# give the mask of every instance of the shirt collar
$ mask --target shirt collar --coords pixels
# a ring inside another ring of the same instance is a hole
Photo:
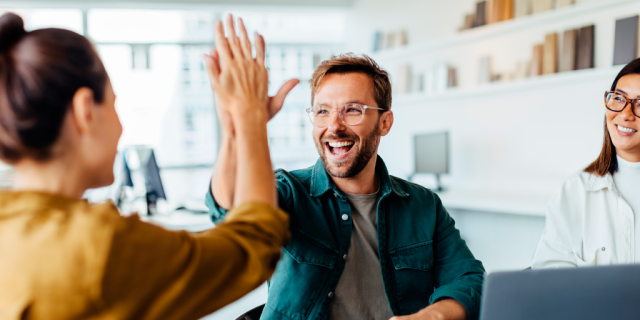
[[[612,191],[616,194],[618,194],[618,191],[616,187],[611,174],[607,173],[606,175],[602,177],[595,174],[590,174],[588,182],[586,186],[586,191],[598,191],[606,188]]]
[[[312,173],[310,189],[310,195],[313,197],[318,197],[331,190],[338,193],[338,189],[330,178],[320,158],[318,160],[312,169]],[[401,197],[407,197],[409,196],[396,182],[392,180],[388,173],[386,166],[380,156],[377,155],[376,170],[380,183],[381,199],[387,196],[392,192]]]

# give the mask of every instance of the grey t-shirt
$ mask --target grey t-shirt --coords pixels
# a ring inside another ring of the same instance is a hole
[[[353,226],[350,246],[344,270],[335,290],[334,297],[330,305],[328,319],[333,320],[361,319],[374,320],[388,320],[393,316],[384,289],[378,253],[377,222],[377,204],[379,196],[379,192],[367,195],[345,194],[352,208]]]

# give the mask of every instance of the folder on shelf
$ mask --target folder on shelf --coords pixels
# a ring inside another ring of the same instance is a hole
[[[474,27],[477,27],[482,26],[486,24],[486,19],[487,13],[486,11],[487,1],[482,1],[477,3],[476,10],[476,17],[474,25]]]
[[[465,16],[464,27],[463,25],[463,30],[467,30],[473,28],[475,20],[475,14],[469,14]]]
[[[533,0],[531,1],[532,7],[532,12],[533,14],[540,13],[546,11],[553,10],[554,0]]]
[[[373,52],[377,52],[381,50],[382,49],[381,47],[383,35],[382,32],[378,31],[376,33],[375,31],[374,37]]]
[[[575,0],[557,0],[557,7],[559,8],[575,4]]]
[[[618,20],[616,21],[614,51],[614,58],[613,65],[621,65],[629,63],[638,57],[637,46],[638,48],[638,20],[639,18],[636,14],[636,16]]]
[[[541,75],[542,71],[543,55],[544,45],[540,44],[539,45],[535,45],[533,49],[533,57],[531,63],[531,68],[529,74],[531,76],[537,76]]]
[[[453,67],[449,67],[448,70],[448,80],[447,87],[449,88],[458,86],[457,85],[457,73],[455,68]]]
[[[578,70],[583,69],[594,68],[594,36],[595,26],[591,25],[580,29],[578,35],[578,50],[576,68]]]
[[[543,59],[542,74],[551,74],[557,72],[557,59],[558,53],[557,46],[558,38],[557,33],[550,33],[552,34],[547,34],[545,38]]]
[[[408,93],[411,91],[412,85],[412,77],[411,66],[407,64],[403,64],[398,67],[398,71],[397,75],[396,90],[399,94]]]
[[[517,19],[517,17],[522,17],[531,14],[531,1],[529,0],[515,0],[514,3],[514,15]]]
[[[564,32],[563,39],[562,52],[560,62],[560,66],[559,71],[562,72],[576,70],[577,50],[578,30],[574,29],[572,30],[568,30]]]

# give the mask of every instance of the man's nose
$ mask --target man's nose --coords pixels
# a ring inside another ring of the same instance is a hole
[[[339,112],[335,111],[331,113],[330,120],[327,129],[331,132],[335,132],[344,131],[346,128],[346,126],[340,117]]]

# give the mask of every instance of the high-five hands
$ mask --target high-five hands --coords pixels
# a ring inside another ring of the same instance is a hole
[[[262,36],[255,34],[255,41],[256,57],[253,58],[251,45],[243,21],[238,18],[239,35],[236,35],[232,16],[229,15],[226,22],[229,38],[224,37],[224,29],[220,21],[216,22],[215,31],[215,38],[216,48],[208,55],[203,55],[203,60],[210,78],[212,87],[216,94],[216,102],[220,119],[225,129],[232,129],[233,124],[229,116],[237,117],[264,117],[269,120],[282,108],[286,95],[300,82],[296,78],[286,82],[274,97],[268,97],[268,74],[265,64],[265,43]]]

